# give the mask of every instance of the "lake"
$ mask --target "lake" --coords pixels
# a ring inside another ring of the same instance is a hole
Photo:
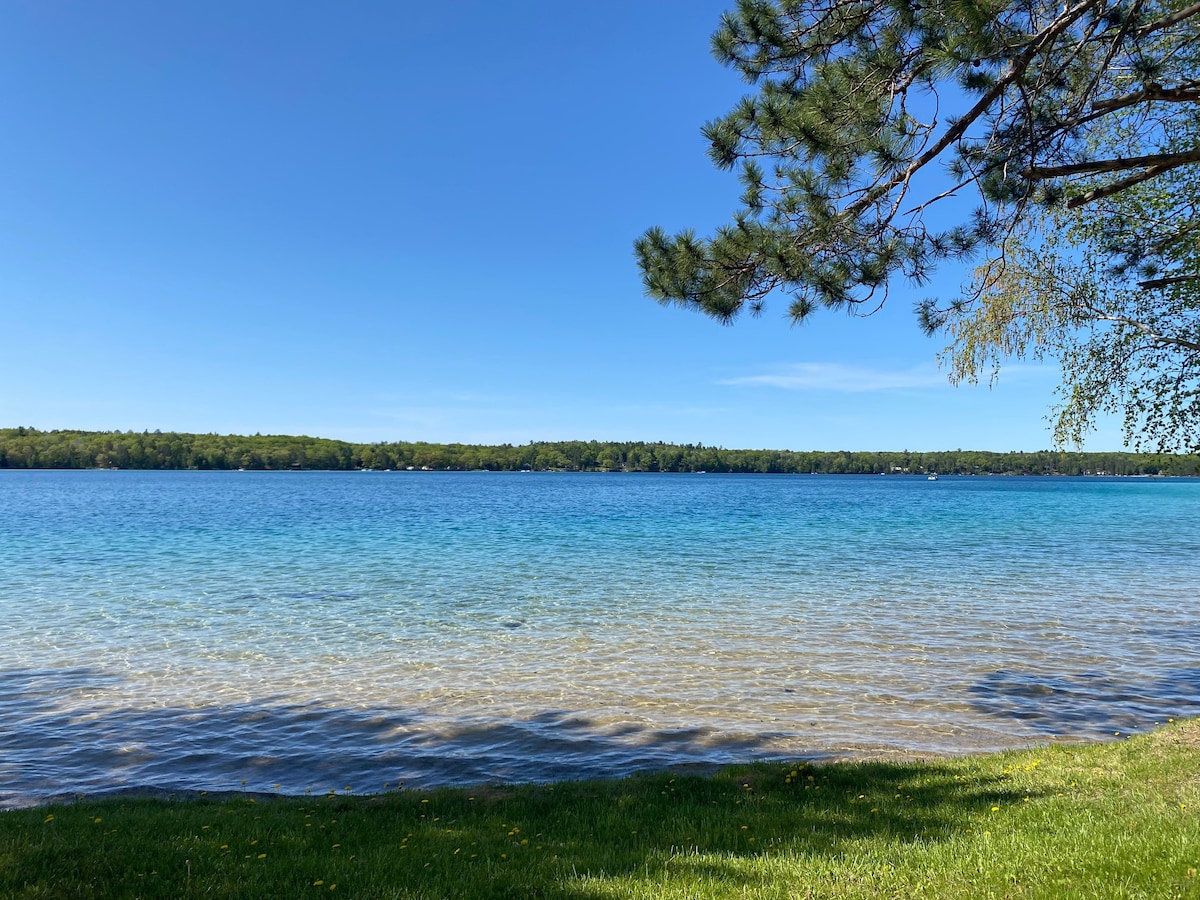
[[[371,793],[386,787],[611,776],[639,769],[769,758],[955,754],[1061,740],[1116,738],[1177,716],[1200,715],[1200,480],[1196,479],[722,475],[561,473],[0,471],[0,805],[126,788]]]

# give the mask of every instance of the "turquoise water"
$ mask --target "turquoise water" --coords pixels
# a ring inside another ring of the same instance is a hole
[[[1174,716],[1200,714],[1200,480],[862,477],[511,473],[0,472],[0,804],[124,788],[374,792],[388,786],[615,775],[639,768],[769,757],[958,752],[1127,734]]]

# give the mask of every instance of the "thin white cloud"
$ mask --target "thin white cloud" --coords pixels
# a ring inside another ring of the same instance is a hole
[[[852,393],[940,387],[948,385],[946,375],[929,366],[920,367],[904,370],[886,370],[832,363],[796,363],[765,374],[742,376],[723,380],[718,383],[729,385],[772,387],[789,390],[811,390],[836,391]]]

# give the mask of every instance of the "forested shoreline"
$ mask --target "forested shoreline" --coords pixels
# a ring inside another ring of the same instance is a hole
[[[808,451],[733,449],[695,444],[594,441],[544,441],[518,445],[481,445],[410,442],[354,443],[308,436],[195,434],[170,432],[101,432],[0,428],[0,468],[267,470],[308,470],[402,469],[519,471],[526,470],[760,473],[803,474],[874,474],[1133,475],[1200,476],[1200,456],[1115,452],[1084,453],[1060,451],[1010,452],[960,450],[927,452],[893,451]]]

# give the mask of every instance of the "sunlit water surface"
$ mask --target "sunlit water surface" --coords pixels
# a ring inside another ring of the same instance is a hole
[[[1200,715],[1200,480],[966,478],[378,472],[374,473],[0,472],[0,805],[125,788],[375,792],[387,786],[607,776],[645,768],[768,757],[957,752],[1128,734],[1173,716]]]

